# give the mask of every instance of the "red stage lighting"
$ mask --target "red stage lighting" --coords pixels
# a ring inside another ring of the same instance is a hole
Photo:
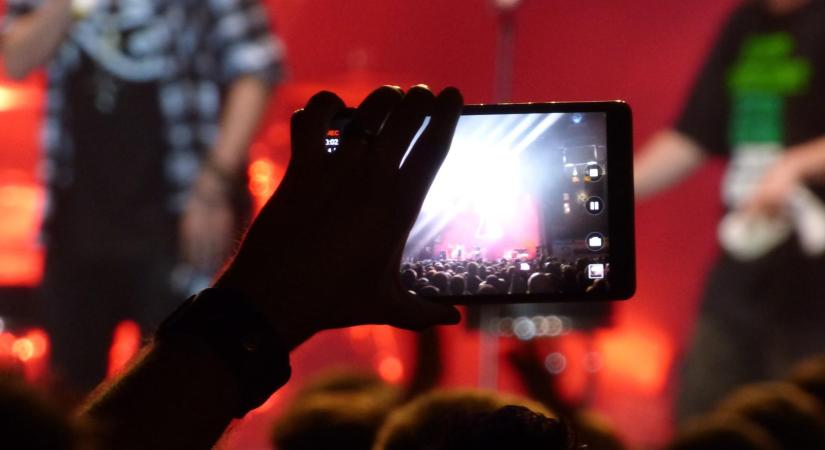
[[[127,320],[119,323],[114,332],[112,345],[109,352],[109,362],[106,376],[110,377],[120,372],[138,351],[141,344],[141,331],[139,325],[133,321]]]

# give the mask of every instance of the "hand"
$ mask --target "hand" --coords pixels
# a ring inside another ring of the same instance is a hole
[[[340,98],[329,92],[317,93],[303,109],[293,115],[291,124],[292,158],[283,181],[251,227],[237,255],[214,286],[239,289],[260,306],[291,349],[320,330],[362,324],[387,324],[408,329],[422,329],[437,324],[456,323],[461,317],[454,307],[425,300],[403,290],[398,277],[398,270],[405,239],[417,216],[427,191],[447,152],[462,106],[462,98],[457,90],[448,87],[436,97],[425,87],[415,86],[406,95],[398,88],[382,87],[368,96],[355,112],[352,123],[344,133],[341,146],[333,156],[325,153],[324,138],[334,116],[345,108]],[[427,115],[433,118],[401,167],[400,161]]]
[[[761,179],[756,189],[749,200],[744,203],[740,209],[748,215],[774,217],[781,213],[794,189],[802,183],[802,176],[792,150],[787,150],[785,154],[776,161],[766,172]]]
[[[210,169],[204,168],[195,183],[192,194],[185,207],[180,224],[180,239],[181,251],[183,259],[202,271],[213,272],[218,269],[221,263],[229,254],[232,244],[235,221],[234,212],[229,197],[229,189],[226,185],[226,181]]]

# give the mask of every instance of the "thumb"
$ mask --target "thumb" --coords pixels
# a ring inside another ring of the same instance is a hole
[[[429,300],[413,293],[404,291],[399,289],[397,296],[397,301],[393,302],[396,306],[393,312],[391,321],[389,321],[389,325],[410,330],[422,330],[435,325],[452,325],[460,322],[461,315],[457,308],[453,306]]]

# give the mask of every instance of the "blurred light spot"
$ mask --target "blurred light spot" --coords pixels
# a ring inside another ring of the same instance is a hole
[[[561,323],[561,327],[560,334],[566,334],[570,332],[574,329],[573,322],[571,318],[567,316],[562,316],[560,317],[556,316],[560,319]]]
[[[122,370],[131,359],[139,350],[141,342],[141,334],[140,327],[133,321],[127,320],[121,322],[117,325],[113,334],[113,340],[109,352],[109,362],[106,376],[110,377]]]
[[[26,112],[30,114],[37,112],[43,103],[43,89],[39,77],[28,77],[26,80],[18,82],[10,82],[3,80],[4,76],[0,73],[0,106],[0,112],[14,111],[16,113]]]
[[[34,345],[30,339],[26,338],[20,338],[15,340],[12,346],[12,353],[18,357],[21,361],[25,362],[31,359],[34,355]]]
[[[255,201],[256,211],[260,210],[269,198],[275,191],[282,179],[285,171],[283,167],[266,158],[260,158],[251,163],[248,170],[249,180],[249,189]]]
[[[567,364],[567,359],[562,353],[558,352],[554,352],[547,355],[545,359],[545,367],[551,374],[558,375],[565,371]]]
[[[30,174],[15,170],[0,171],[0,285],[32,286],[39,282],[42,272],[42,255],[37,242],[43,202],[43,189],[32,180]]]
[[[403,375],[403,365],[397,356],[386,356],[380,359],[378,366],[378,372],[382,379],[391,383],[396,383],[400,381]]]
[[[542,316],[534,316],[531,320],[533,323],[536,330],[536,336],[546,336],[549,328],[548,322],[546,317]]]
[[[21,107],[30,106],[29,103],[33,100],[31,89],[23,88],[17,88],[9,86],[0,86],[0,112],[13,110],[21,108]]]
[[[528,318],[524,317],[520,317],[515,320],[513,327],[513,331],[517,338],[521,340],[530,340],[536,337],[536,327],[534,322]]]
[[[1,316],[0,319],[0,333],[3,333],[5,330],[5,322],[3,318]]]
[[[512,318],[506,317],[500,320],[499,323],[498,329],[501,336],[509,337],[513,335],[513,330],[514,322]]]
[[[597,334],[596,348],[603,357],[605,379],[611,383],[615,383],[625,389],[631,385],[642,392],[651,394],[661,392],[665,385],[673,356],[673,349],[667,335],[659,329],[648,324],[639,323],[634,324],[608,330]]]
[[[561,318],[554,315],[547,318],[547,335],[553,337],[561,335],[564,330],[564,325]]]
[[[33,351],[32,358],[41,358],[47,354],[50,346],[48,334],[43,329],[33,329],[26,334],[26,338],[33,344]]]

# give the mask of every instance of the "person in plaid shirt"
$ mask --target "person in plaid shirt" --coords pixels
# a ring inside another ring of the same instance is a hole
[[[214,271],[232,244],[246,199],[243,176],[249,145],[265,107],[270,89],[282,76],[283,45],[271,32],[265,9],[255,0],[7,0],[0,47],[7,75],[21,79],[38,67],[45,66],[48,86],[42,137],[44,156],[40,172],[48,189],[43,232],[47,260],[42,287],[44,315],[53,340],[53,365],[68,383],[82,390],[92,388],[104,375],[112,332],[117,322],[131,318],[147,328],[154,327],[173,305],[172,274],[181,259],[206,272]]]

